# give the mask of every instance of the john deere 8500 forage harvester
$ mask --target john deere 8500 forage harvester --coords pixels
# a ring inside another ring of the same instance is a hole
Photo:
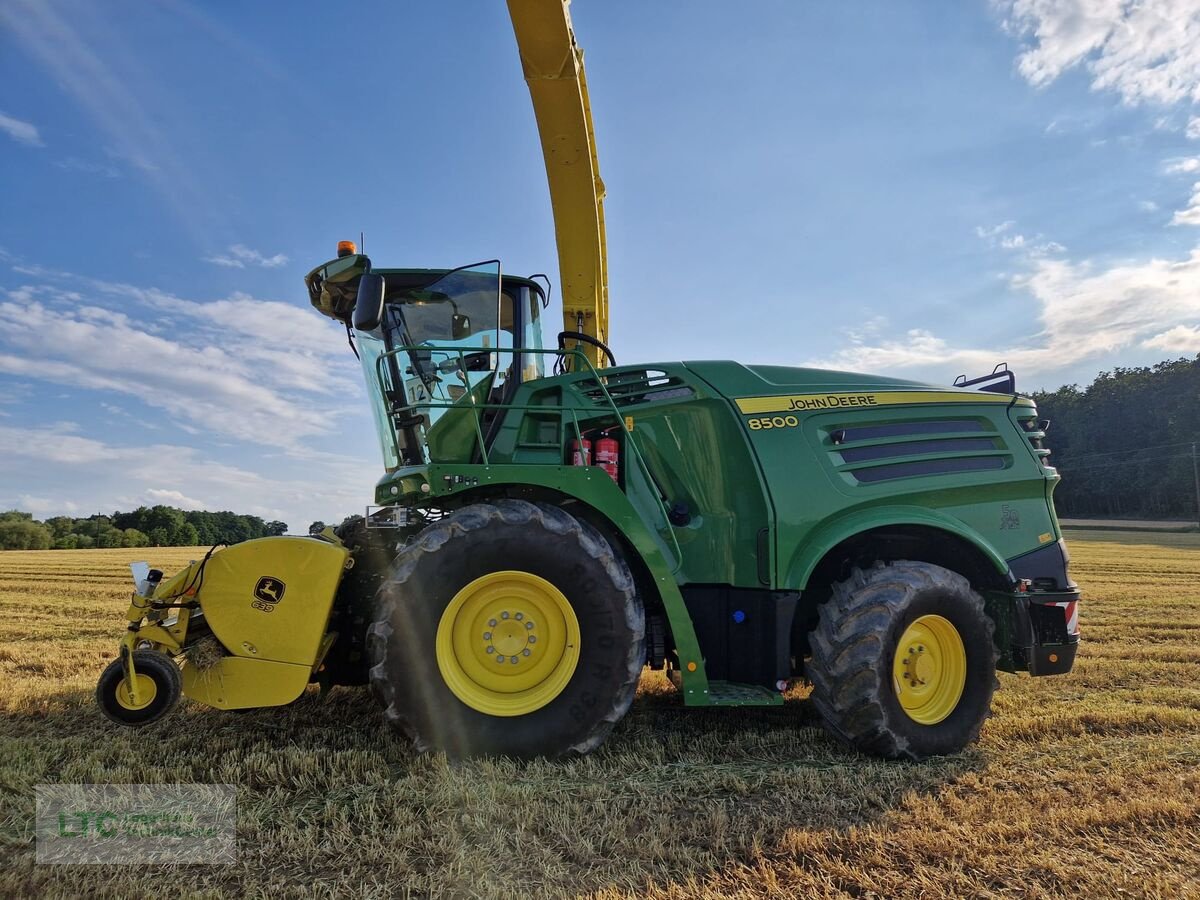
[[[392,723],[424,749],[523,756],[584,753],[596,747],[628,709],[643,667],[669,670],[687,707],[776,705],[791,679],[811,680],[813,701],[832,733],[871,753],[915,759],[958,750],[976,737],[992,702],[996,669],[1040,675],[1069,672],[1075,656],[1077,599],[1051,498],[1056,482],[1035,409],[1006,370],[950,388],[850,373],[713,361],[618,365],[607,347],[608,307],[602,196],[582,62],[563,0],[508,0],[542,140],[558,237],[564,328],[550,348],[541,339],[547,290],[538,279],[505,275],[496,261],[453,270],[380,268],[349,243],[305,278],[313,306],[350,330],[360,355],[386,468],[367,516],[334,534],[261,539],[217,550],[169,579],[140,578],[116,661],[99,680],[99,704],[116,722],[145,725],[166,713],[181,694],[222,709],[284,705],[309,685],[369,685]]]

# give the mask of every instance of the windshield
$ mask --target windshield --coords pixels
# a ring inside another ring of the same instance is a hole
[[[369,352],[362,357],[371,384],[382,397],[372,399],[378,420],[382,411],[386,426],[380,433],[386,463],[413,465],[429,461],[429,438],[454,404],[486,404],[493,392],[507,381],[513,351],[512,300],[500,291],[501,280],[499,262],[493,261],[452,271],[432,283],[418,286],[396,279],[386,287],[383,323],[378,333],[386,347],[381,353]],[[389,442],[398,445],[390,451]]]

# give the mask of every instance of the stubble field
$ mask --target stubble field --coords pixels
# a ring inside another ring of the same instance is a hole
[[[658,675],[646,674],[633,710],[596,755],[568,763],[488,761],[451,765],[439,756],[418,756],[389,731],[365,690],[337,689],[323,697],[313,689],[291,707],[234,715],[185,702],[167,720],[136,732],[109,725],[92,701],[95,678],[113,656],[129,591],[126,551],[0,552],[0,896],[560,896],[691,898],[701,896],[1200,896],[1200,539],[1195,535],[1074,535],[1072,572],[1085,590],[1080,622],[1086,638],[1073,674],[1055,679],[1002,675],[994,710],[978,744],[963,754],[920,764],[887,763],[859,756],[827,738],[799,687],[781,709],[687,711]],[[223,782],[238,785],[238,865],[153,867],[41,866],[33,862],[33,787],[46,782]],[[170,572],[198,553],[188,548],[148,551],[154,564]]]

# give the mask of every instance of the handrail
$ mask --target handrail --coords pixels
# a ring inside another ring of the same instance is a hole
[[[583,351],[536,348],[505,349],[485,346],[432,347],[428,345],[401,345],[380,354],[375,363],[379,389],[383,392],[383,360],[417,351],[438,353],[457,357],[457,364],[466,375],[465,356],[479,353],[514,354],[570,355],[581,360],[585,369],[573,369],[569,376],[570,382],[593,381],[600,390],[616,423],[628,436],[626,445],[647,483],[655,487],[656,482],[638,447],[632,431],[626,427],[624,416],[617,407],[600,374]],[[486,443],[481,424],[481,412],[488,409],[509,410],[526,410],[559,414],[570,413],[576,438],[581,444],[583,440],[576,409],[559,405],[520,405],[500,403],[478,403],[468,379],[466,394],[471,401],[464,407],[458,401],[426,401],[409,404],[408,409],[472,409],[475,413],[473,421],[481,457],[485,466],[490,464]],[[682,552],[671,526],[668,512],[661,496],[655,490],[654,497],[675,553],[674,572],[682,563]],[[388,415],[388,423],[398,451],[398,443],[393,415]]]

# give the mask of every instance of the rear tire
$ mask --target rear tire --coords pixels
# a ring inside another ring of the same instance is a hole
[[[831,599],[821,607],[818,624],[810,638],[811,656],[805,670],[813,684],[812,700],[830,732],[860,750],[884,757],[916,760],[957,752],[976,740],[989,711],[996,684],[992,620],[986,615],[983,600],[964,577],[934,564],[899,560],[864,571],[856,569],[850,579],[834,586]]]
[[[597,747],[631,704],[645,659],[644,612],[627,565],[600,532],[557,507],[514,500],[504,500],[460,508],[426,529],[396,555],[391,575],[380,592],[380,611],[368,634],[371,684],[391,725],[411,736],[419,751],[442,750],[452,756],[499,755],[518,757],[582,755]],[[549,673],[526,690],[512,691],[505,679],[534,671]],[[524,643],[540,634],[542,644]]]

